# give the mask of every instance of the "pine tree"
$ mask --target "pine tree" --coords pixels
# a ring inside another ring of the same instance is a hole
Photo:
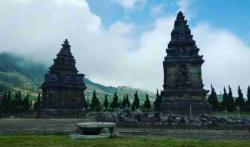
[[[247,98],[246,105],[250,106],[250,86],[248,86],[247,91]]]
[[[10,110],[7,109],[7,107],[9,104],[8,96],[5,92],[4,94],[1,102],[0,112],[6,113]]]
[[[110,105],[110,108],[113,110],[117,109],[118,108],[119,108],[118,96],[116,92],[115,91],[113,99]]]
[[[239,85],[238,88],[238,97],[235,102],[235,105],[239,107],[240,111],[242,111],[244,107],[245,103],[243,96],[242,90],[241,89]]]
[[[230,85],[229,87],[228,98],[228,102],[227,109],[230,113],[231,112],[235,110],[235,104],[232,92]]]
[[[162,102],[162,98],[159,94],[159,92],[157,88],[156,100],[155,98],[154,107],[155,111],[160,111],[160,106]]]
[[[248,86],[247,91],[247,99],[245,108],[249,113],[250,111],[250,86]]]
[[[148,94],[146,94],[146,99],[144,103],[143,107],[148,110],[151,108],[151,105]]]
[[[106,111],[109,109],[109,104],[108,99],[106,94],[105,97],[103,105]]]
[[[122,109],[123,108],[126,108],[127,103],[126,98],[126,96],[124,94],[123,100],[121,104]]]
[[[20,90],[19,92],[16,92],[15,95],[15,99],[11,102],[12,106],[12,112],[17,113],[23,112],[22,111],[24,108],[21,95],[21,94]]]
[[[40,111],[41,105],[41,98],[40,93],[39,93],[36,101],[34,105],[34,109],[36,112]]]
[[[22,102],[23,108],[23,112],[28,112],[30,110],[31,104],[29,100],[29,96],[28,93]]]
[[[84,92],[83,95],[82,101],[81,104],[82,102],[81,106],[82,108],[80,109],[84,109],[82,110],[87,111],[88,110],[89,104],[86,99]]]
[[[40,93],[39,93],[36,101],[34,105],[34,109],[36,113],[38,118],[40,117],[41,103],[41,97]]]
[[[11,112],[13,108],[12,105],[12,95],[11,91],[9,91],[7,97],[6,109],[7,111],[5,112]]]
[[[132,110],[134,111],[138,109],[140,107],[140,103],[137,91],[136,92],[134,95],[134,100],[132,104]]]
[[[221,103],[221,107],[223,107],[220,109],[224,110],[227,110],[228,100],[228,96],[225,86],[224,88],[223,99]]]
[[[127,93],[126,95],[126,108],[128,108],[132,105],[131,104]]]
[[[92,109],[91,108],[91,101],[88,97],[84,100],[86,100],[86,104],[87,108],[86,110]]]
[[[122,102],[121,105],[122,108],[129,108],[131,104],[130,103],[129,98],[127,93],[126,96],[125,94]]]
[[[91,106],[90,105],[91,110],[99,111],[101,109],[100,102],[96,94],[96,93],[95,89],[93,92]]]
[[[207,102],[208,100],[208,104],[209,103],[212,105],[213,109],[214,112],[219,110],[219,103],[216,91],[215,90],[211,84],[211,92],[210,97],[209,95]]]

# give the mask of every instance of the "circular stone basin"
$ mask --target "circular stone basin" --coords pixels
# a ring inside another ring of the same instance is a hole
[[[109,122],[88,122],[86,123],[77,123],[77,125],[80,130],[82,135],[96,135],[100,134],[103,129],[106,128],[113,128],[117,125],[115,123]]]

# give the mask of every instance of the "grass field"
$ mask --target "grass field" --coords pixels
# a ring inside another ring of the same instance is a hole
[[[6,136],[0,136],[0,147],[166,147],[170,146],[197,147],[218,147],[216,146],[223,147],[249,147],[250,145],[250,141],[216,141],[194,140],[177,140],[173,139],[155,138],[119,138],[109,139],[87,140],[71,140],[68,136],[54,135],[8,135]]]

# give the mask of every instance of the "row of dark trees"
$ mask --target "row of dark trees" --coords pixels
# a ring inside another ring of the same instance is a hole
[[[97,95],[96,91],[93,91],[91,102],[89,102],[85,101],[85,109],[92,111],[102,111],[100,110],[109,111],[113,111],[121,108],[125,108],[133,110],[133,111],[139,109],[147,110],[151,110],[152,108],[152,106],[148,96],[146,93],[146,98],[143,104],[141,106],[140,101],[137,91],[135,92],[133,101],[132,103],[130,102],[128,94],[125,94],[122,101],[119,101],[119,99],[117,93],[114,93],[113,97],[111,102],[109,102],[108,97],[107,95],[104,96],[104,100],[102,104],[97,96]]]
[[[130,109],[134,111],[138,109],[146,111],[150,111],[152,110],[159,111],[162,103],[162,94],[159,94],[158,89],[157,91],[156,98],[152,105],[147,94],[146,93],[146,98],[144,102],[140,103],[140,100],[137,91],[134,94],[132,104],[130,101],[128,94],[125,94],[121,102],[119,99],[117,93],[114,93],[112,100],[109,102],[107,94],[104,97],[104,101],[101,103],[97,95],[96,91],[93,91],[92,98],[90,102],[84,99],[84,109],[90,111],[102,111],[100,110],[109,111],[113,111],[119,109],[125,108]],[[222,101],[219,101],[218,96],[213,86],[211,86],[211,92],[207,100],[212,106],[215,112],[224,111],[232,112],[237,111],[241,111],[241,112],[245,111],[250,112],[250,87],[248,87],[247,92],[247,100],[244,99],[242,91],[240,87],[238,87],[238,95],[236,99],[233,96],[232,90],[230,86],[228,88],[228,93],[225,87],[224,90],[223,97]],[[32,106],[30,99],[30,96],[27,94],[26,96],[22,96],[21,92],[16,92],[13,94],[10,92],[6,93],[3,93],[2,100],[0,107],[0,112],[5,113],[23,113],[30,112],[34,111],[39,112],[41,105],[41,98],[40,93],[36,101]]]
[[[214,111],[226,111],[230,112],[237,111],[243,112],[243,111],[247,112],[246,111],[250,112],[250,87],[247,88],[247,100],[244,99],[242,91],[239,85],[238,90],[238,94],[237,98],[234,98],[233,95],[232,90],[230,86],[228,87],[228,91],[227,93],[225,86],[224,89],[223,98],[221,102],[219,101],[218,96],[213,86],[211,86],[211,93],[209,96],[207,101],[212,105]]]
[[[97,95],[96,91],[93,91],[91,102],[86,101],[86,99],[84,99],[84,106],[83,106],[85,110],[94,111],[102,111],[100,110],[109,111],[113,111],[120,108],[125,108],[133,110],[133,111],[139,109],[148,110],[152,110],[152,107],[153,108],[149,99],[149,97],[146,93],[146,98],[143,104],[141,106],[140,101],[137,91],[136,93],[135,91],[134,98],[134,99],[132,103],[130,102],[128,94],[124,95],[123,101],[119,101],[119,99],[117,93],[115,93],[111,102],[108,101],[108,96],[106,95],[104,96],[104,100],[102,104],[97,96]],[[12,92],[8,92],[3,94],[1,103],[0,108],[0,112],[3,113],[20,113],[35,112],[39,112],[41,108],[41,98],[40,94],[38,95],[37,99],[33,105],[32,104],[30,98],[28,94],[25,96],[22,95],[21,92],[15,92],[13,95]]]
[[[0,112],[3,113],[25,113],[34,111],[38,111],[40,108],[41,103],[41,99],[40,94],[39,94],[37,99],[33,106],[32,103],[31,103],[29,94],[28,94],[25,96],[23,96],[21,92],[15,92],[13,95],[11,91],[7,92],[9,93],[4,93],[2,97],[1,105],[0,106]]]

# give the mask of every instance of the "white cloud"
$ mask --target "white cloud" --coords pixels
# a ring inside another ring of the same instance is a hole
[[[131,84],[132,82],[134,87],[138,87],[154,91],[158,88],[161,88],[163,84],[163,67],[162,62],[166,54],[165,49],[167,46],[167,42],[170,38],[169,31],[170,33],[173,25],[172,22],[174,21],[174,17],[170,17],[168,18],[162,18],[157,20],[154,25],[154,29],[144,32],[140,38],[138,49],[128,55],[128,58],[124,59],[123,61],[125,68],[121,75],[124,79],[125,77]],[[128,84],[130,83],[125,83]]]
[[[163,6],[161,5],[155,5],[157,6],[153,6],[150,11],[151,11],[151,14],[155,16],[156,15],[158,15],[164,12],[163,10]]]
[[[52,60],[56,55],[61,47],[60,45],[65,38],[68,38],[72,46],[72,51],[76,58],[77,62],[77,66],[80,71],[84,73],[90,78],[102,83],[113,85],[119,85],[125,79],[120,80],[118,70],[120,67],[121,60],[126,57],[133,41],[129,34],[132,32],[133,26],[118,22],[114,24],[107,29],[103,27],[100,17],[93,14],[89,9],[88,3],[85,1],[81,1],[81,4],[77,2],[72,3],[71,0],[64,0],[59,2],[58,0],[48,0],[26,1],[22,3],[17,2],[14,0],[4,0],[0,2],[0,36],[3,36],[0,41],[1,46],[0,51],[8,51],[27,56],[37,61],[41,61],[49,65],[52,64]]]
[[[142,8],[144,7],[147,2],[147,0],[115,0],[116,2],[122,6],[127,9]]]
[[[63,6],[64,5],[71,5],[81,7],[86,7],[86,3],[81,2],[84,0],[55,0],[55,2],[59,5]]]
[[[240,85],[246,93],[246,88],[250,83],[250,79],[248,78],[250,71],[249,65],[250,59],[249,57],[250,53],[250,47],[246,44],[239,38],[233,34],[228,31],[224,30],[220,28],[216,28],[212,26],[208,23],[202,23],[193,29],[194,31],[194,35],[197,41],[198,46],[201,48],[201,52],[204,56],[205,61],[203,68],[203,73],[204,81],[207,87],[208,87],[212,84],[219,90],[223,92],[223,86],[231,85],[234,91],[234,94],[237,95],[237,86]]]
[[[28,1],[25,3],[20,4],[12,0],[2,0],[0,7],[0,35],[4,37],[0,41],[1,45],[2,43],[1,49],[24,54],[36,55],[40,51],[39,58],[42,54],[43,61],[47,59],[53,55],[50,54],[48,58],[48,52],[55,54],[58,49],[58,43],[62,41],[65,38],[80,38],[87,35],[87,34],[99,32],[102,28],[100,18],[92,14],[89,10],[88,4],[84,1],[82,1],[81,7],[77,6],[71,2],[64,0],[64,5],[58,5],[58,0],[44,0]]]
[[[194,16],[195,14],[194,15],[194,10],[191,9],[191,4],[192,4],[194,0],[175,0],[179,8],[178,11],[182,11],[185,15],[186,13],[186,17],[189,18],[191,17],[189,16]]]

